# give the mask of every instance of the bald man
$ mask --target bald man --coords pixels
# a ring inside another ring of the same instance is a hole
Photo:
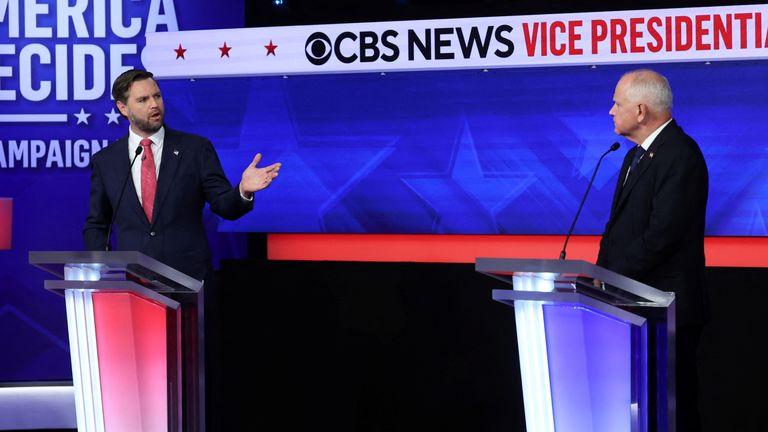
[[[681,129],[672,117],[672,91],[666,78],[652,70],[636,70],[623,75],[616,86],[611,111],[616,133],[636,144],[625,156],[614,195],[610,215],[602,237],[597,264],[601,266],[661,290],[675,292],[677,309],[677,407],[678,431],[700,430],[697,406],[697,366],[696,353],[701,330],[703,293],[705,212],[708,194],[708,170],[698,144]]]

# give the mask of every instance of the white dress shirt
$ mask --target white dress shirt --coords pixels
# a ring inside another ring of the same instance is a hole
[[[647,152],[650,146],[663,129],[672,121],[672,117],[669,120],[660,126],[653,132],[642,142],[640,146],[642,147],[644,151]],[[626,182],[630,173],[629,169],[625,175],[624,184]],[[640,161],[645,155],[645,153],[640,157]]]

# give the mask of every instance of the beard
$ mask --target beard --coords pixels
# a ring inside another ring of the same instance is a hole
[[[163,125],[164,119],[164,115],[161,111],[159,121],[154,121],[150,118],[145,119],[141,119],[135,116],[133,113],[129,112],[129,117],[130,124],[140,131],[148,135],[151,135],[158,131]]]

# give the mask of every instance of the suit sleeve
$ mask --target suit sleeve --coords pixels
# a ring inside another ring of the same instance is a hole
[[[646,275],[661,263],[667,260],[681,247],[681,243],[688,240],[689,227],[695,220],[706,204],[706,197],[708,186],[708,177],[705,163],[701,154],[685,143],[678,143],[689,151],[677,152],[659,166],[656,174],[651,209],[647,222],[646,229],[627,246],[624,253],[612,264],[612,270],[632,278],[638,278]]]
[[[209,204],[212,211],[221,217],[228,220],[235,220],[247,213],[253,208],[253,200],[245,200],[241,197],[238,186],[233,188],[222,169],[220,161],[214,148],[210,141],[205,140],[203,147],[201,162],[201,167],[203,191],[206,200]]]
[[[87,250],[105,250],[107,243],[107,230],[113,214],[111,203],[109,202],[100,167],[95,157],[92,164],[91,185],[89,200],[89,212],[83,230],[83,239]]]

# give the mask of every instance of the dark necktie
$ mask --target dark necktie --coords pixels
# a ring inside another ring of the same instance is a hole
[[[625,182],[634,171],[643,155],[644,155],[645,151],[641,146],[636,146],[634,151],[633,158],[631,162]]]
[[[143,154],[141,170],[141,183],[142,205],[145,214],[149,222],[151,223],[156,190],[156,171],[153,153],[151,147],[153,142],[149,139],[141,139],[140,145],[143,147]]]

